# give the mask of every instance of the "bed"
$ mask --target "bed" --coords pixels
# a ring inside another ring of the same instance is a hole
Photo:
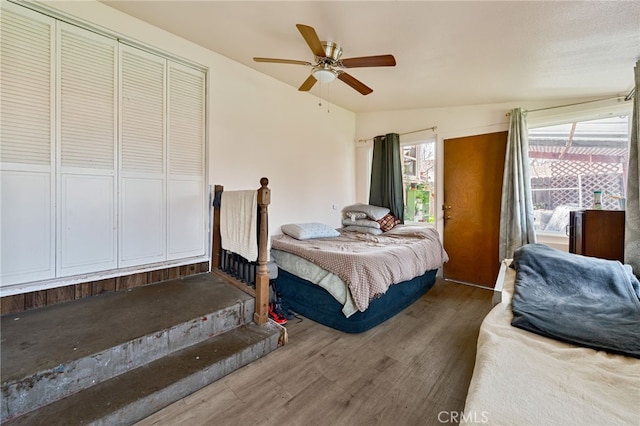
[[[613,285],[614,279],[607,278],[607,268],[622,276],[626,273],[620,263],[565,253],[538,244],[526,246],[524,251],[533,261],[526,263],[507,260],[503,262],[496,285],[499,292],[498,302],[483,321],[478,338],[476,362],[460,424],[527,425],[638,425],[640,420],[640,316],[637,282],[633,276],[627,276],[629,284]],[[561,312],[552,321],[577,315],[571,327],[548,330],[544,310],[529,309],[520,299],[526,298],[529,274],[544,278],[548,283],[529,285],[544,306],[548,286],[558,293],[547,299],[556,305],[549,311]],[[600,321],[601,317],[607,317],[606,311],[617,311],[619,325],[611,327],[607,320]],[[523,327],[519,322],[527,310],[534,314]],[[599,338],[601,324],[606,324],[610,331],[604,339]],[[582,293],[593,296],[598,303],[582,302]],[[582,309],[583,314],[572,313],[571,304]],[[609,292],[602,304],[602,288]],[[576,285],[588,286],[583,292]],[[551,267],[546,260],[552,258],[554,263]],[[626,329],[626,336],[617,331]],[[602,269],[603,262],[610,262]]]
[[[374,234],[341,228],[334,230],[335,236],[304,239],[300,240],[289,235],[278,235],[271,238],[271,258],[278,266],[278,276],[273,283],[275,292],[285,306],[307,318],[332,328],[349,333],[359,333],[370,329],[392,317],[416,301],[434,285],[437,271],[448,258],[441,244],[437,230],[431,226],[397,225],[390,230]]]

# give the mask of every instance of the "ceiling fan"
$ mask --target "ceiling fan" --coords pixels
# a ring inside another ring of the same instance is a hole
[[[305,61],[273,58],[253,57],[254,61],[261,62],[303,65],[312,67],[311,73],[297,90],[304,91],[309,91],[317,82],[326,83],[333,81],[337,78],[345,83],[363,95],[373,92],[371,88],[339,68],[375,67],[390,66],[396,66],[395,56],[389,54],[383,55],[360,57],[341,59],[342,49],[337,43],[321,41],[313,27],[301,24],[296,25],[315,57],[315,63]]]

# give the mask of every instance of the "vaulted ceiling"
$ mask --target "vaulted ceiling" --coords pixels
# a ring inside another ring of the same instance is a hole
[[[314,27],[321,41],[335,41],[343,48],[343,58],[393,53],[397,63],[396,67],[352,68],[345,71],[373,89],[373,93],[363,96],[341,81],[315,85],[309,93],[355,112],[413,109],[521,101],[608,97],[627,94],[633,86],[633,66],[640,57],[640,1],[501,1],[495,2],[473,1],[315,1],[102,1],[107,5],[182,37],[290,85],[295,91],[310,74],[310,66],[254,62],[253,56],[314,62],[313,54],[295,25],[304,24]]]

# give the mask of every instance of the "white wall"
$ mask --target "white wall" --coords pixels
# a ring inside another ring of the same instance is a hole
[[[221,184],[228,190],[258,188],[260,177],[269,177],[272,194],[272,203],[270,207],[270,234],[280,233],[279,227],[284,223],[315,221],[326,223],[336,227],[340,225],[340,208],[355,199],[355,114],[332,105],[328,114],[326,106],[318,107],[316,98],[209,50],[94,1],[67,2],[42,2],[47,7],[118,34],[127,39],[179,56],[209,69],[209,87],[208,112],[209,132],[207,145],[209,158],[208,180],[210,184]]]

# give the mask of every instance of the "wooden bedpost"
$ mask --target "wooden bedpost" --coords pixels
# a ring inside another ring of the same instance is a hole
[[[270,190],[267,186],[270,181],[264,176],[260,181],[261,186],[258,190],[257,201],[259,208],[260,233],[258,243],[258,270],[256,275],[255,290],[256,294],[254,318],[255,323],[261,325],[265,324],[268,319],[269,287],[269,277],[267,265],[269,232],[268,229],[268,206],[270,203]]]
[[[220,225],[220,208],[215,206],[213,216],[213,227],[212,231],[213,233],[212,241],[211,262],[211,270],[215,270],[221,267],[221,254],[222,248],[221,248]],[[214,196],[224,190],[224,187],[221,185],[214,185]]]
[[[253,319],[256,324],[263,325],[268,321],[269,283],[269,277],[267,265],[268,251],[268,206],[270,202],[270,190],[267,186],[270,181],[264,176],[260,181],[261,187],[257,190],[258,220],[260,231],[258,237],[258,266],[255,278],[255,289],[236,278],[222,271],[222,252],[220,229],[220,209],[219,204],[214,204],[213,223],[212,233],[211,272],[216,274],[228,282],[255,298],[255,306]],[[220,196],[224,189],[223,185],[214,185],[214,194]]]

